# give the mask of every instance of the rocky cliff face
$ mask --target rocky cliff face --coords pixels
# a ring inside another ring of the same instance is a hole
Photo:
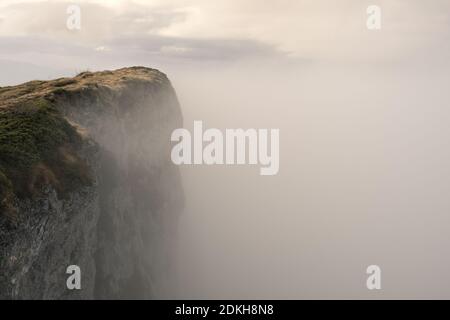
[[[65,78],[47,82],[35,81],[14,87],[0,88],[0,298],[27,299],[157,298],[161,296],[169,267],[167,254],[175,236],[174,232],[177,216],[182,206],[182,193],[178,169],[170,162],[170,135],[172,130],[182,125],[182,117],[174,90],[166,76],[156,70],[139,67],[132,67],[109,72],[83,73],[74,78]],[[68,290],[66,269],[71,264],[81,268],[81,290]]]

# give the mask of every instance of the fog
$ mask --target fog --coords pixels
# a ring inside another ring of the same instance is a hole
[[[438,64],[407,61],[399,64],[379,63],[353,64],[286,62],[275,63],[266,61],[229,65],[223,68],[200,68],[191,73],[171,74],[183,109],[185,127],[192,130],[193,120],[202,120],[206,128],[280,128],[280,172],[274,176],[259,176],[258,166],[183,165],[182,172],[186,197],[186,209],[180,220],[173,297],[181,298],[450,298],[448,287],[450,260],[444,257],[450,244],[449,210],[450,172],[448,168],[449,118],[448,68]],[[366,267],[372,264],[379,265],[382,271],[382,290],[369,291],[366,287]]]
[[[176,243],[171,249],[172,267],[169,271],[170,284],[164,292],[164,298],[235,298],[287,298],[450,298],[449,276],[450,260],[446,256],[450,242],[450,203],[447,196],[450,191],[449,146],[450,94],[447,88],[450,75],[446,51],[440,52],[437,46],[430,46],[425,53],[410,56],[408,52],[395,59],[334,61],[330,60],[306,60],[278,56],[235,61],[177,62],[157,61],[141,58],[113,64],[92,63],[86,67],[91,70],[112,69],[127,65],[145,65],[157,68],[168,74],[177,93],[184,117],[184,127],[192,130],[194,120],[202,120],[205,128],[231,129],[238,128],[280,129],[280,167],[277,176],[260,176],[259,165],[188,165],[180,167],[187,206],[178,221]],[[382,290],[369,291],[366,287],[366,267],[374,263],[382,269]],[[81,70],[87,66],[80,64],[76,69]]]

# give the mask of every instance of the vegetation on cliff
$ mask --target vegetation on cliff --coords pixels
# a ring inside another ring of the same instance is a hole
[[[43,98],[39,98],[35,100],[21,102],[14,107],[0,108],[0,212],[13,216],[14,210],[13,201],[15,197],[19,198],[33,197],[39,194],[44,185],[50,185],[58,191],[58,196],[63,197],[69,192],[80,185],[86,185],[90,183],[89,171],[87,165],[78,156],[76,150],[80,147],[81,139],[74,127],[62,116],[51,102]]]
[[[119,94],[110,97],[119,97],[123,88],[137,84],[150,83],[154,86],[163,86],[170,85],[166,76],[157,70],[143,67],[131,67],[113,71],[91,72],[83,72],[72,78],[64,78],[48,81],[31,81],[18,86],[0,87],[0,214],[5,213],[14,216],[14,199],[32,198],[39,195],[45,185],[51,185],[58,193],[59,198],[63,198],[78,187],[91,184],[89,168],[85,160],[80,158],[80,149],[83,145],[82,128],[77,128],[65,118],[61,112],[59,103],[63,103],[72,97],[80,95],[96,97],[96,92],[101,89]]]

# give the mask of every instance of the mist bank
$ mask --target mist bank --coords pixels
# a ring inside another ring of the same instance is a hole
[[[402,61],[340,62],[309,62],[257,61],[214,66],[198,65],[195,71],[171,72],[182,106],[186,126],[192,133],[194,120],[202,120],[211,128],[280,128],[280,170],[276,176],[260,177],[256,166],[183,166],[181,170],[186,197],[186,208],[179,223],[180,243],[178,254],[178,298],[411,298],[450,297],[450,291],[443,287],[450,260],[443,258],[450,244],[448,240],[448,204],[445,196],[448,192],[450,177],[447,168],[450,111],[445,107],[450,100],[446,85],[449,81],[449,66],[440,60],[419,60],[406,58]],[[373,293],[366,288],[366,267],[373,264],[379,265],[382,271],[382,290]]]

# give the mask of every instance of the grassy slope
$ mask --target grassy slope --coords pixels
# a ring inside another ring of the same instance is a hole
[[[33,81],[17,86],[0,88],[0,214],[5,213],[12,215],[14,211],[13,202],[14,197],[23,198],[37,196],[43,185],[50,184],[58,191],[58,196],[63,197],[79,186],[89,184],[91,180],[88,167],[84,161],[78,157],[77,150],[83,141],[73,126],[62,116],[53,103],[55,95],[65,92],[75,93],[86,88],[93,90],[99,86],[106,86],[112,88],[119,88],[129,81],[148,81],[160,83],[167,81],[166,76],[156,70],[142,67],[133,67],[116,70],[92,73],[84,72],[73,78],[63,78],[50,81]]]
[[[77,185],[90,183],[87,167],[77,156],[75,151],[82,141],[76,131],[59,113],[55,107],[47,100],[40,98],[40,99],[24,102],[12,108],[0,109],[0,210],[9,211],[13,210],[11,202],[14,195],[20,198],[35,196],[44,184],[50,184],[57,189],[60,196],[62,197]]]

